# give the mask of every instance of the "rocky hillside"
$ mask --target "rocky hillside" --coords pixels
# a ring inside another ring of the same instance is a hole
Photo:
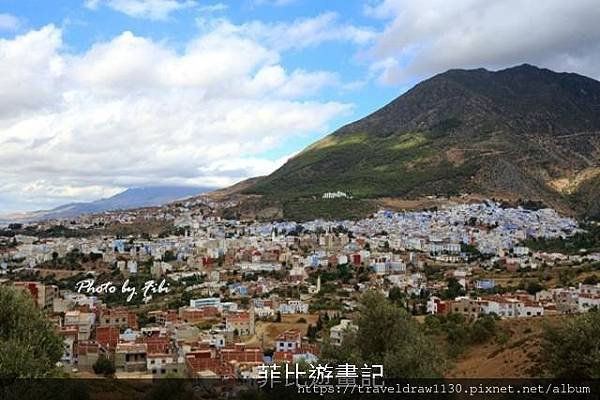
[[[304,150],[271,175],[260,178],[244,189],[244,193],[261,195],[268,199],[277,199],[283,203],[299,199],[318,198],[325,192],[344,191],[359,199],[375,199],[384,197],[415,198],[426,195],[451,196],[466,193],[511,200],[534,200],[559,209],[585,215],[599,216],[600,174],[600,82],[574,73],[558,73],[528,65],[493,72],[484,69],[470,70],[450,70],[422,82],[373,114],[343,127]]]

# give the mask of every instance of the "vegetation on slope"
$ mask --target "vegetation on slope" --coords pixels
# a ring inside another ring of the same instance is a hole
[[[559,326],[546,325],[541,350],[542,361],[547,370],[553,377],[567,379],[600,379],[600,337],[598,333],[600,329],[600,312],[592,311],[572,318]]]
[[[405,309],[391,302],[382,295],[376,292],[367,292],[362,296],[360,313],[357,320],[358,330],[355,334],[349,333],[344,337],[343,345],[338,348],[326,348],[324,352],[324,358],[335,363],[350,363],[356,365],[374,365],[383,364],[385,377],[420,378],[433,378],[442,376],[445,364],[433,338],[426,334],[423,329]]]
[[[584,232],[579,232],[572,236],[565,238],[543,239],[545,238],[531,239],[525,242],[525,245],[532,249],[547,252],[557,252],[565,254],[576,254],[582,251],[589,252],[600,252],[600,224],[596,223],[590,223],[583,226]]]
[[[589,215],[597,214],[597,185],[590,174],[579,174],[597,167],[600,142],[600,118],[596,110],[600,105],[600,82],[574,74],[562,74],[526,65],[495,72],[483,70],[452,70],[424,81],[386,106],[363,119],[345,126],[306,149],[269,176],[260,178],[243,191],[248,194],[258,194],[271,199],[285,200],[320,196],[324,193],[340,190],[359,198],[398,197],[413,198],[425,195],[454,195],[464,192],[480,193],[486,196],[541,201],[555,208],[576,210]],[[568,182],[578,175],[577,187],[561,187],[561,183]]]
[[[63,350],[62,340],[54,330],[51,323],[36,306],[32,298],[27,291],[11,287],[3,286],[0,291],[0,378],[6,379],[23,378],[36,378],[56,376],[55,364],[60,360]]]

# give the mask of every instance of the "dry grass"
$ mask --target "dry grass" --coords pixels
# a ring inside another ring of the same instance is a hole
[[[567,316],[544,316],[546,317],[511,320],[501,320],[498,325],[498,332],[505,332],[509,338],[505,343],[501,343],[497,340],[487,343],[470,347],[465,355],[458,360],[446,376],[454,378],[519,378],[540,377],[542,373],[539,364],[539,354],[544,322],[552,324],[560,324]]]

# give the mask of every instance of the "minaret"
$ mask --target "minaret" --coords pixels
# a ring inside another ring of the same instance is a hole
[[[316,288],[316,293],[319,293],[320,291],[321,285],[321,281],[320,274],[317,279]]]

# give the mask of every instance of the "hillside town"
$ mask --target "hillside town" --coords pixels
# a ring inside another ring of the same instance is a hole
[[[226,219],[215,211],[229,205],[202,199],[161,207],[82,216],[77,219],[8,225],[2,229],[0,260],[0,285],[12,285],[30,293],[65,341],[61,367],[72,376],[90,376],[101,359],[110,361],[118,378],[200,377],[205,378],[257,378],[261,364],[318,362],[324,346],[342,346],[345,336],[359,329],[355,322],[361,294],[373,289],[397,300],[415,316],[459,314],[470,320],[489,313],[501,319],[540,318],[550,315],[584,313],[600,306],[600,285],[589,271],[576,271],[581,265],[600,262],[600,253],[582,251],[577,254],[548,253],[527,247],[527,240],[567,238],[583,230],[576,221],[549,209],[506,208],[492,201],[450,206],[419,212],[379,211],[369,217],[354,221],[245,221]],[[149,223],[161,223],[167,230],[150,233],[139,227]],[[132,228],[115,233],[103,228],[118,225]]]

